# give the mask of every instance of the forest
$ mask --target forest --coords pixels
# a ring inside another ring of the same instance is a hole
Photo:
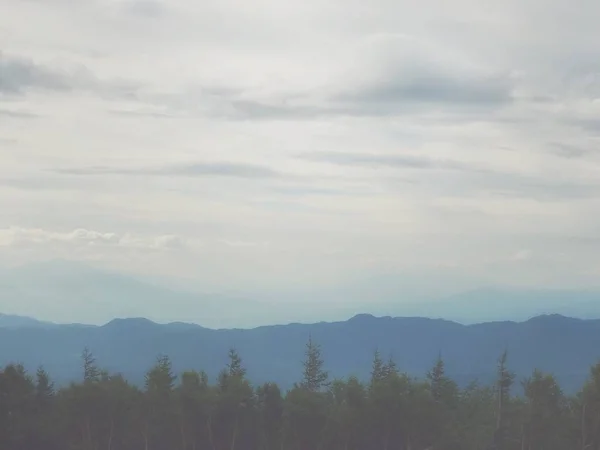
[[[204,372],[190,371],[174,374],[168,356],[159,356],[154,366],[147,371],[144,386],[132,385],[123,376],[102,370],[89,349],[83,350],[81,379],[66,386],[54,386],[50,375],[41,367],[32,375],[20,364],[10,364],[0,371],[0,449],[9,450],[382,450],[600,450],[600,363],[591,368],[588,380],[575,396],[565,396],[553,375],[536,370],[527,379],[517,380],[509,367],[509,355],[505,352],[498,358],[496,382],[491,385],[480,385],[475,381],[463,389],[445,374],[442,356],[432,362],[431,370],[421,379],[409,376],[391,359],[374,352],[370,380],[360,380],[352,376],[342,379],[330,379],[320,346],[309,338],[303,362],[300,354],[298,382],[285,393],[274,382],[253,386],[247,378],[242,358],[234,348],[230,350],[228,363],[213,383]]]

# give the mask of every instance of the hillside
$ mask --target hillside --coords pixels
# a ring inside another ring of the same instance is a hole
[[[145,371],[161,353],[171,356],[175,370],[204,369],[213,378],[226,363],[228,348],[237,347],[248,369],[249,378],[255,382],[271,380],[289,387],[300,375],[304,346],[309,336],[322,345],[327,368],[333,377],[355,374],[361,378],[367,377],[374,350],[378,349],[384,355],[392,355],[401,369],[415,375],[423,375],[440,353],[447,362],[447,373],[463,384],[476,379],[485,382],[492,378],[498,356],[504,349],[508,349],[511,369],[520,377],[528,376],[535,367],[554,373],[566,390],[578,388],[587,376],[589,368],[600,356],[597,344],[600,340],[600,320],[583,320],[554,315],[537,317],[524,322],[493,322],[474,325],[463,325],[449,321],[420,318],[398,318],[358,315],[347,321],[327,323],[268,326],[245,330],[239,329],[216,330],[180,323],[161,325],[145,319],[118,319],[101,326],[65,325],[0,328],[0,363],[21,362],[31,370],[41,364],[61,382],[80,378],[80,355],[83,348],[89,346],[103,367],[122,373],[132,380],[141,381]]]

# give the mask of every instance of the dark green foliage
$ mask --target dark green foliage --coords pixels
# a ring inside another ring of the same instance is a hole
[[[283,419],[284,407],[284,399],[278,386],[274,383],[267,383],[257,388],[257,410],[258,428],[257,426],[259,447],[265,450],[279,450],[282,446],[284,435],[284,423]]]
[[[228,370],[229,376],[234,377],[243,378],[246,374],[246,369],[242,365],[242,360],[238,353],[235,349],[230,349],[229,354],[229,358],[230,362],[228,364]]]
[[[87,346],[82,353],[83,369],[83,377],[84,383],[92,383],[98,381],[100,376],[100,372],[96,364],[95,358]]]
[[[380,354],[379,350],[376,350],[374,354],[371,373],[371,384],[383,380],[385,376],[384,371],[384,364]]]
[[[305,389],[311,392],[317,392],[328,385],[327,381],[329,376],[327,371],[322,370],[324,362],[321,356],[321,351],[320,346],[312,341],[310,336],[306,346],[306,357],[303,363],[304,366],[303,379],[300,386]]]
[[[398,369],[392,359],[385,363],[375,352],[370,381],[366,384],[354,376],[329,382],[319,345],[309,339],[301,382],[284,394],[274,382],[253,388],[249,382],[240,356],[234,349],[229,352],[229,362],[213,385],[205,372],[187,371],[175,376],[168,356],[161,356],[147,373],[143,390],[131,385],[120,375],[101,370],[89,350],[83,352],[83,380],[56,390],[48,373],[41,367],[32,378],[21,365],[9,365],[0,371],[0,449],[5,450],[361,450],[482,450],[486,449],[519,450],[600,450],[600,364],[592,367],[588,381],[578,394],[571,398],[565,395],[553,376],[537,370],[522,382],[522,397],[510,392],[516,379],[509,369],[508,355],[504,353],[498,361],[496,382],[488,387],[474,383],[462,390],[446,374],[444,361],[439,357],[424,380],[413,379]]]

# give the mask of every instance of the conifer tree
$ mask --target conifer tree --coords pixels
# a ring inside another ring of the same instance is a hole
[[[242,360],[237,351],[233,347],[229,352],[229,362],[227,366],[229,376],[243,378],[246,374],[246,369],[242,365]]]
[[[306,357],[304,363],[303,380],[301,384],[301,387],[311,392],[317,392],[329,385],[328,380],[329,376],[328,372],[323,369],[324,362],[321,355],[321,349],[319,345],[313,342],[312,337],[309,336],[309,339],[306,345]]]

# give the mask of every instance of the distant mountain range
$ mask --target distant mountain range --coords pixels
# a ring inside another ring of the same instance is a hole
[[[571,289],[496,288],[495,287],[475,289],[435,300],[423,301],[419,303],[409,303],[398,307],[401,315],[441,318],[467,324],[506,320],[523,321],[536,316],[557,314],[569,317],[585,319],[595,319],[600,318],[600,291],[595,290]]]
[[[486,287],[444,296],[419,294],[415,281],[405,274],[401,276],[383,276],[352,280],[340,286],[319,287],[313,286],[295,287],[288,292],[215,292],[187,281],[139,277],[75,262],[56,260],[0,269],[0,311],[9,314],[25,316],[63,323],[79,322],[99,324],[107,322],[116,317],[135,317],[141,315],[158,322],[182,321],[195,323],[212,328],[253,327],[275,323],[330,321],[337,321],[365,312],[380,316],[424,317],[445,319],[464,324],[506,320],[523,321],[538,315],[555,314],[585,319],[600,318],[600,290],[571,289],[567,290]],[[5,319],[12,323],[21,323],[15,319]]]
[[[21,362],[31,370],[42,364],[60,384],[81,377],[81,351],[86,346],[92,350],[101,365],[111,371],[120,372],[135,382],[141,383],[145,372],[160,354],[170,355],[176,372],[188,369],[204,369],[212,378],[225,366],[228,349],[234,347],[238,349],[248,369],[248,375],[254,382],[275,381],[287,388],[301,376],[304,347],[309,336],[322,345],[326,366],[333,378],[354,374],[363,379],[368,379],[374,349],[378,349],[384,356],[392,355],[401,369],[413,375],[424,375],[440,353],[446,361],[449,374],[462,384],[475,380],[485,383],[493,380],[497,359],[503,350],[508,349],[510,367],[522,379],[536,367],[554,373],[567,390],[573,391],[586,379],[590,366],[600,359],[600,320],[580,320],[557,315],[539,316],[524,322],[493,322],[474,325],[463,325],[449,321],[419,318],[376,317],[364,314],[343,322],[267,326],[251,329],[214,330],[191,324],[175,323],[160,325],[143,318],[117,319],[102,326],[76,325],[51,325],[31,319],[0,316],[0,363]]]
[[[230,295],[179,290],[151,280],[142,280],[130,275],[96,268],[92,266],[60,260],[29,264],[19,267],[0,269],[0,311],[12,314],[41,318],[62,323],[79,322],[96,324],[108,321],[115,317],[134,317],[142,313],[154,320],[164,319],[168,321],[183,317],[188,321],[208,323],[214,326],[227,326],[228,306],[233,303],[251,324],[253,314],[260,314],[260,303]]]

